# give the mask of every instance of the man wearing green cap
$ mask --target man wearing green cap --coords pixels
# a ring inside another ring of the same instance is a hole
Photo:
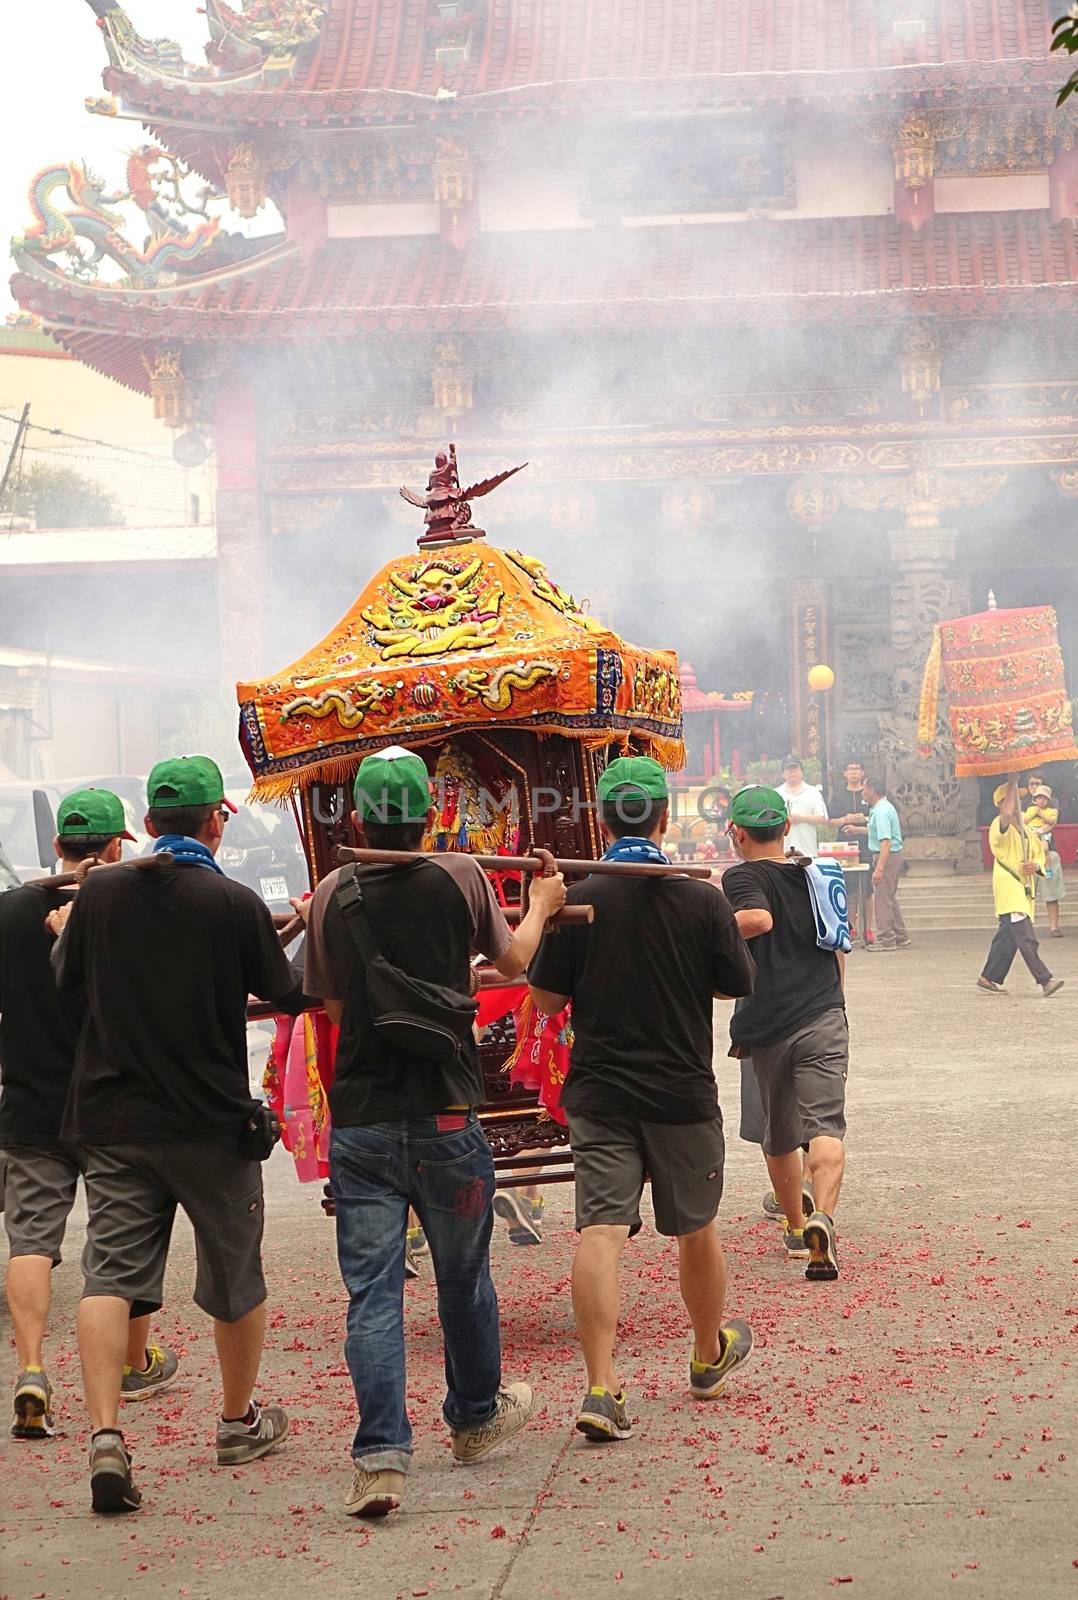
[[[833,1279],[839,1275],[833,1222],[844,1170],[845,1098],[849,1038],[843,991],[844,957],[834,949],[821,947],[805,862],[785,859],[790,823],[782,793],[762,785],[748,785],[733,796],[730,827],[741,863],[727,870],[722,881],[743,935],[750,941],[757,972],[753,993],[736,1008],[731,1019],[732,1054],[752,1058],[764,1111],[764,1151],[775,1193],[786,1217],[786,1249],[792,1259],[808,1257],[806,1278]],[[810,1190],[816,1207],[809,1217],[804,1214],[803,1195]],[[802,1162],[802,1143],[808,1147],[807,1163]]]
[[[572,1275],[573,1304],[589,1385],[576,1425],[596,1444],[630,1437],[630,1416],[614,1357],[619,1301],[618,1265],[626,1240],[640,1229],[640,1201],[646,1174],[650,1176],[656,1228],[678,1242],[681,1293],[695,1334],[688,1382],[692,1396],[705,1401],[721,1395],[732,1372],[751,1352],[752,1334],[745,1322],[725,1316],[725,1261],[714,1222],[722,1192],[725,1147],[713,1065],[713,997],[749,994],[754,966],[723,894],[709,883],[677,876],[592,876],[569,889],[568,901],[594,904],[594,922],[546,936],[529,973],[532,997],[541,1012],[556,1013],[572,1000],[575,1043],[562,1097],[574,1159],[578,1243]],[[669,796],[665,771],[650,757],[632,756],[612,760],[598,779],[603,833],[610,843],[603,860],[648,865],[670,865],[660,846],[668,822]]]
[[[43,1341],[50,1300],[51,1272],[61,1259],[61,1247],[84,1161],[79,1150],[60,1141],[60,1130],[78,1039],[82,1011],[76,1001],[59,996],[49,959],[53,940],[45,919],[67,899],[44,881],[0,895],[0,1144],[6,1164],[5,1223],[11,1248],[6,1284],[20,1370],[14,1397],[13,1437],[37,1440],[54,1436],[52,1389],[43,1364]],[[92,862],[113,863],[120,859],[123,840],[132,840],[120,799],[108,790],[89,788],[65,796],[58,809],[54,846],[62,872],[85,871]],[[167,1386],[176,1374],[175,1354],[147,1341],[149,1316],[130,1321],[122,1384],[124,1398],[141,1399]]]
[[[85,1147],[89,1215],[79,1329],[84,1384],[93,1432],[90,1457],[92,1505],[99,1512],[133,1511],[141,1502],[117,1414],[128,1317],[158,1308],[176,1207],[181,1205],[193,1226],[197,1264],[194,1302],[212,1318],[224,1399],[217,1427],[217,1463],[237,1466],[270,1452],[288,1430],[284,1411],[253,1400],[263,1342],[266,1292],[261,1259],[263,1212],[261,1166],[241,1144],[255,1108],[248,1082],[246,1007],[251,993],[298,1014],[305,1000],[282,950],[269,911],[257,894],[224,876],[214,859],[231,810],[216,763],[204,756],[162,761],[149,774],[146,825],[158,853],[170,853],[154,870],[97,872],[81,888],[54,957],[63,994],[85,993],[87,1009],[63,1124],[64,1137]]]
[[[482,869],[465,853],[422,854],[406,864],[353,866],[332,871],[315,890],[308,922],[305,987],[341,1028],[331,1100],[333,1123],[330,1163],[341,1273],[350,1297],[345,1352],[360,1411],[346,1513],[380,1517],[400,1506],[412,1458],[412,1432],[406,1409],[403,1291],[408,1213],[414,1207],[426,1235],[435,1269],[447,1380],[443,1412],[456,1462],[475,1463],[518,1431],[532,1414],[533,1398],[529,1384],[503,1383],[497,1300],[489,1269],[494,1173],[490,1150],[473,1109],[486,1097],[466,1001],[459,1035],[440,1057],[425,1056],[384,1031],[385,1016],[372,1010],[367,977],[374,961],[390,963],[400,977],[460,1002],[470,993],[471,956],[482,954],[506,977],[520,976],[537,948],[545,924],[566,898],[561,875],[532,881],[528,912],[512,934]],[[427,766],[418,754],[394,746],[364,760],[355,780],[353,823],[360,839],[372,848],[418,852],[433,814]]]

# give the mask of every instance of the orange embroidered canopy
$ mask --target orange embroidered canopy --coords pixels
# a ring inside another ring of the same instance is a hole
[[[543,563],[516,550],[503,551],[486,543],[479,531],[464,527],[464,541],[429,542],[416,553],[393,560],[373,579],[331,634],[301,659],[268,680],[238,685],[240,737],[259,798],[278,799],[312,783],[348,780],[364,755],[389,743],[427,742],[438,735],[505,727],[566,735],[598,748],[617,742],[647,751],[671,769],[684,764],[680,688],[676,653],[633,647],[593,619],[549,576]]]

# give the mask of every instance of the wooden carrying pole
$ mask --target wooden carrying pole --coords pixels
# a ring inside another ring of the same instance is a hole
[[[172,864],[174,857],[170,851],[163,851],[155,854],[115,863],[96,863],[89,871],[109,870],[113,868],[140,869],[144,870]],[[28,880],[25,886],[56,889],[77,889],[89,873],[80,878],[79,872],[69,872]]]
[[[594,861],[583,859],[551,859],[555,870],[572,877],[599,875],[650,877],[686,877],[710,879],[713,871],[708,867],[687,865]],[[417,860],[430,858],[426,852],[407,852],[338,846],[337,858],[340,863],[358,862],[365,864],[403,865]],[[475,855],[470,858],[488,871],[540,874],[549,869],[550,861],[536,856],[518,857]]]

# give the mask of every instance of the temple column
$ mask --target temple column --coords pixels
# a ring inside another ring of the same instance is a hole
[[[216,526],[217,536],[217,597],[220,676],[229,691],[236,682],[255,678],[266,669],[265,622],[267,600],[265,514],[258,469],[256,397],[252,381],[232,375],[221,382],[216,393],[215,422],[217,462]]]
[[[907,525],[889,535],[894,573],[890,586],[890,619],[893,697],[891,710],[881,716],[879,748],[891,797],[898,808],[907,840],[907,858],[914,870],[974,872],[982,868],[976,827],[978,795],[976,781],[954,778],[954,751],[943,705],[930,758],[917,753],[917,726],[923,673],[937,623],[970,612],[969,582],[953,574],[957,532],[938,526],[937,507],[915,502],[907,506]]]
[[[808,682],[809,671],[816,665],[829,664],[831,660],[828,606],[828,583],[822,578],[798,578],[793,581],[791,599],[793,635],[791,642],[791,725],[795,734],[796,750],[807,763],[818,764],[825,793],[830,785],[829,695],[813,693]]]

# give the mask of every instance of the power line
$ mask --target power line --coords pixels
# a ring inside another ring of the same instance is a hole
[[[77,443],[92,445],[110,451],[127,453],[141,458],[159,463],[164,462],[167,458],[136,446],[125,445],[71,433],[58,427],[51,428],[30,422],[28,426],[30,430],[45,434],[51,437],[67,439]],[[19,419],[0,413],[0,421],[18,426]]]

